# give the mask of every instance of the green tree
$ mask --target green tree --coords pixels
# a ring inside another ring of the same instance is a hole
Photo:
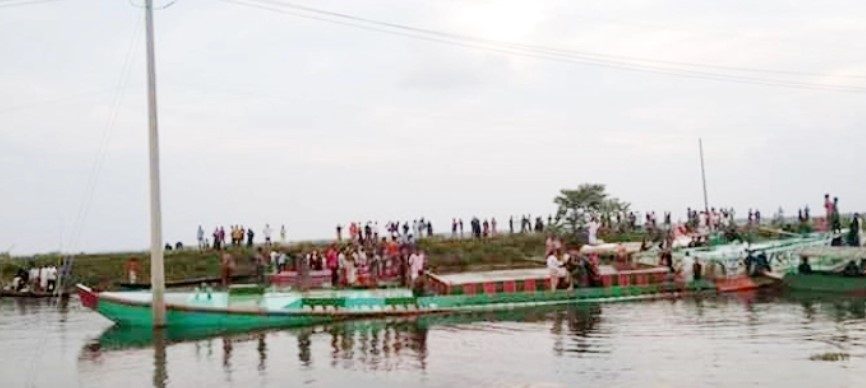
[[[563,223],[562,227],[572,234],[577,234],[584,226],[588,220],[590,214],[599,212],[607,198],[604,185],[600,184],[582,184],[576,189],[565,189],[561,190],[559,195],[554,199],[554,203],[558,206],[557,215],[557,219]]]

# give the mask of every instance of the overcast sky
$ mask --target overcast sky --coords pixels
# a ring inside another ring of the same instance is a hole
[[[351,220],[432,218],[435,229],[446,230],[452,216],[495,216],[503,226],[509,214],[550,214],[557,190],[587,182],[607,183],[610,192],[641,210],[684,212],[685,206],[702,206],[697,138],[704,140],[711,206],[735,206],[741,214],[756,206],[768,215],[781,205],[791,213],[808,202],[817,214],[824,191],[840,196],[841,210],[866,209],[863,158],[866,141],[866,2],[710,1],[344,0],[294,1],[301,4],[377,20],[479,38],[616,56],[613,60],[648,71],[625,70],[606,62],[589,64],[463,43],[449,44],[351,27],[215,0],[182,0],[155,15],[165,240],[194,242],[196,226],[243,224],[261,230],[265,223],[287,226],[290,239],[332,237],[335,225]],[[19,254],[57,250],[96,251],[145,248],[148,244],[147,137],[143,11],[119,0],[61,1],[12,6],[0,0],[0,250]],[[717,73],[806,89],[702,79],[697,73]],[[819,90],[831,86],[847,88],[847,92]],[[742,72],[728,67],[768,70]],[[668,62],[634,62],[642,58]]]

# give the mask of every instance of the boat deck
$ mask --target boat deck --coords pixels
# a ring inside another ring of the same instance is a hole
[[[503,270],[446,274],[435,274],[430,275],[443,283],[453,286],[458,285],[494,282],[517,281],[536,279],[544,279],[548,277],[549,273],[547,268],[540,268]],[[665,273],[668,269],[655,267],[628,269],[623,271],[618,269],[612,265],[599,265],[599,276],[614,275],[619,273],[638,274],[649,274],[661,272]]]

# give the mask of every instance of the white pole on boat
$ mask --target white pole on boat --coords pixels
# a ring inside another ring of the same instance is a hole
[[[164,266],[162,242],[159,162],[158,133],[155,60],[153,17],[153,0],[145,0],[146,36],[147,66],[148,98],[149,150],[150,200],[151,250],[151,282],[152,304],[152,322],[154,327],[161,327],[165,325],[164,278]]]
[[[699,143],[700,159],[702,179],[703,189],[703,194],[705,206],[705,212],[709,213],[708,199],[707,192],[706,179],[704,163],[704,157],[702,144],[702,140],[703,139],[699,138]]]

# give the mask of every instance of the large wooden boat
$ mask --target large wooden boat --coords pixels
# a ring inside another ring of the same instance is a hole
[[[453,282],[454,289],[461,292],[447,292],[431,296],[416,296],[408,289],[353,290],[315,290],[304,292],[267,292],[260,288],[233,288],[226,292],[174,292],[165,294],[167,326],[186,326],[254,329],[253,328],[300,326],[344,320],[454,314],[489,311],[503,311],[529,307],[585,303],[614,302],[676,297],[697,292],[715,292],[715,285],[705,281],[684,283],[670,281],[652,271],[610,274],[608,284],[602,287],[549,291],[545,278],[537,279],[538,273],[526,273],[516,270],[510,274],[475,273],[475,278],[469,277]],[[148,291],[128,292],[98,292],[79,284],[77,288],[83,305],[122,325],[129,326],[152,326],[151,295]],[[431,276],[432,289],[442,286],[434,284],[437,280]]]

